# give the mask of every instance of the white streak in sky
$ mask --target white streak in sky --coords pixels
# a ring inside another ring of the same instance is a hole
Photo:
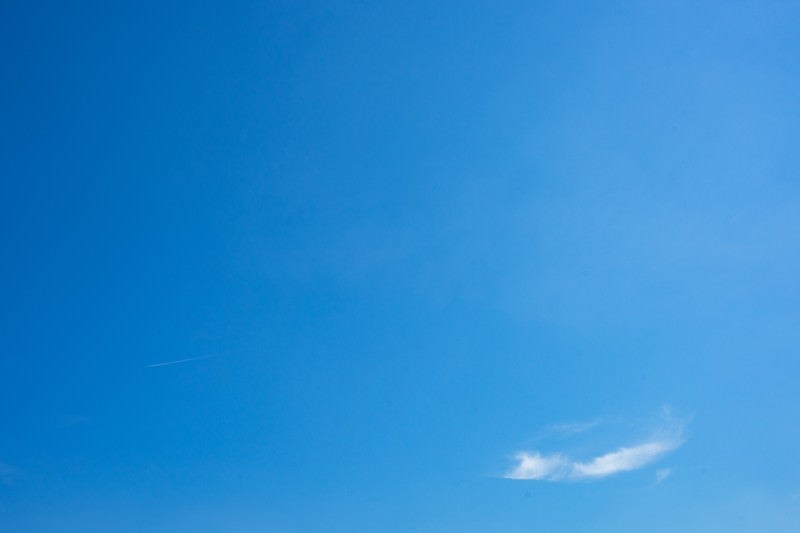
[[[564,437],[575,435],[589,431],[600,425],[603,420],[599,418],[586,422],[578,422],[554,424],[545,428],[543,432],[544,435],[556,435]]]
[[[213,357],[212,355],[208,355],[204,356],[201,356],[181,359],[177,360],[155,363],[146,365],[147,368],[153,368],[171,365],[206,359]]]

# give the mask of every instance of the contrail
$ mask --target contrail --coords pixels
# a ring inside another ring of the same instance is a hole
[[[204,356],[193,357],[176,360],[164,362],[150,364],[145,366],[148,368],[152,368],[171,365],[176,364],[189,362],[198,360],[207,359],[213,357],[213,355],[206,355]]]

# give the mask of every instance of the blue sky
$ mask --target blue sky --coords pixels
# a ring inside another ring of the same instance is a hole
[[[800,151],[799,8],[788,2],[397,2],[53,3],[5,2],[0,10],[0,146],[0,298],[0,531],[226,531],[791,532],[800,524],[800,327]]]

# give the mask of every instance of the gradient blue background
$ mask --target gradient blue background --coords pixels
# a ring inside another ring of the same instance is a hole
[[[0,530],[11,532],[257,531],[794,532],[800,527],[800,149],[800,10],[794,2],[91,2],[6,2],[0,7],[0,310]],[[665,404],[688,420],[686,444],[662,462],[673,476],[655,485],[652,467],[589,484],[500,480],[515,452],[548,424],[604,418],[643,426]],[[203,356],[210,358],[151,369],[153,363]]]

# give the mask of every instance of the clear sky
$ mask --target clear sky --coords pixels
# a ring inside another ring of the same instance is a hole
[[[0,8],[0,532],[195,532],[797,532],[800,519],[800,8],[795,2],[11,2]]]

